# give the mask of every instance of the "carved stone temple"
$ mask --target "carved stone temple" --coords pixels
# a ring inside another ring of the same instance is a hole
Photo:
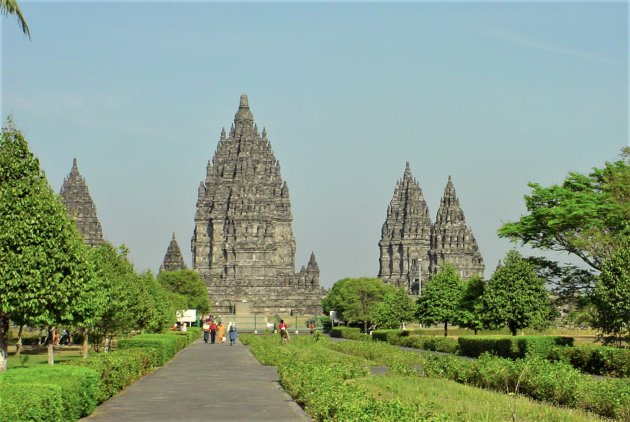
[[[295,256],[296,244],[292,230],[292,217],[288,185],[282,178],[279,164],[274,155],[265,128],[260,134],[249,106],[247,96],[242,95],[229,135],[223,128],[213,160],[208,162],[206,178],[199,185],[194,234],[191,243],[194,268],[206,282],[215,313],[231,312],[237,303],[246,302],[253,313],[319,314],[324,293],[319,283],[319,269],[313,253],[307,266],[295,273]]]
[[[380,253],[380,267],[378,277],[386,282],[407,289],[408,294],[419,294],[426,281],[439,270],[439,266],[445,262],[453,264],[463,278],[467,279],[475,275],[483,276],[485,267],[474,236],[470,228],[466,224],[464,214],[461,208],[450,175],[445,189],[437,215],[435,224],[431,222],[428,208],[419,184],[413,177],[408,162],[402,179],[397,182],[392,199],[388,207],[386,220],[382,227],[382,236],[379,243]]]
[[[160,267],[160,271],[174,271],[183,270],[187,269],[179,246],[175,238],[175,233],[173,233],[171,241],[167,249],[163,262]]]
[[[103,238],[101,226],[96,213],[96,208],[90,195],[85,180],[79,172],[76,159],[75,157],[70,174],[65,178],[60,191],[60,195],[70,217],[74,220],[76,225],[86,244],[93,246],[97,246],[103,243]]]

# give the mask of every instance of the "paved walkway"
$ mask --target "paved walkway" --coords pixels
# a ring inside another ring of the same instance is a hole
[[[238,342],[235,346],[220,344],[208,344],[198,341],[178,353],[173,360],[130,386],[98,407],[92,415],[82,420],[86,422],[167,421],[310,421],[309,417],[303,411],[279,385],[276,367],[261,366],[247,348]]]

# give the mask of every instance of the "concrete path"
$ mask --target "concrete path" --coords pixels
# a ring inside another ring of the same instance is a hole
[[[275,367],[261,366],[247,348],[238,342],[234,347],[224,344],[208,344],[198,341],[180,352],[168,363],[130,386],[98,407],[92,415],[82,420],[87,422],[166,421],[311,421],[308,416],[278,384],[278,375]]]

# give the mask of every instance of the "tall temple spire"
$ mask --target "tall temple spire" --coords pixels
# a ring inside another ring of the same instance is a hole
[[[180,249],[175,237],[175,233],[173,233],[172,236],[171,242],[170,242],[162,264],[160,267],[160,271],[174,271],[187,269]]]
[[[379,278],[398,287],[403,287],[410,293],[417,293],[420,288],[420,283],[429,277],[429,256],[431,229],[431,221],[428,208],[418,182],[414,179],[408,161],[405,167],[402,180],[397,182],[392,199],[388,207],[386,220],[382,227],[382,237],[379,243],[380,253],[380,260]]]
[[[437,214],[432,236],[432,271],[436,273],[442,263],[447,262],[454,265],[462,277],[467,278],[477,275],[482,276],[485,268],[476,240],[471,230],[466,224],[464,213],[460,205],[451,176],[449,176]]]
[[[247,301],[255,312],[321,313],[322,290],[319,283],[319,274],[310,263],[312,272],[295,272],[296,244],[292,229],[292,218],[288,185],[282,178],[279,164],[268,141],[266,130],[259,134],[246,95],[241,95],[233,126],[226,138],[222,133],[211,166],[207,167],[206,177],[199,187],[194,233],[191,243],[193,258],[193,267],[204,278],[216,312],[230,312],[230,304]]]
[[[83,177],[79,172],[76,158],[74,158],[70,174],[65,178],[60,191],[60,195],[69,215],[74,221],[86,244],[93,246],[100,245],[103,241],[102,229],[96,213],[96,209],[92,199],[89,193],[88,187]]]

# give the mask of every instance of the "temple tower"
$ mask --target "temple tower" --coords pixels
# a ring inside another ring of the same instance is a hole
[[[88,190],[88,187],[84,179],[79,172],[76,159],[75,157],[70,174],[65,178],[60,191],[60,195],[69,215],[73,220],[82,236],[85,243],[91,246],[97,246],[103,243],[103,238],[101,226],[96,213],[96,209]]]
[[[181,251],[177,242],[175,238],[175,233],[173,233],[171,241],[168,247],[162,264],[160,267],[160,271],[174,271],[183,270],[187,269]]]
[[[384,281],[398,287],[403,287],[411,294],[417,294],[421,283],[428,279],[430,270],[429,256],[432,223],[430,217],[428,208],[419,185],[413,177],[408,162],[402,179],[397,182],[393,197],[388,207],[386,220],[382,227],[382,237],[379,243],[380,253],[380,267],[378,277]]]
[[[438,271],[440,265],[445,262],[451,263],[458,271],[461,277],[466,279],[476,275],[483,277],[485,267],[475,238],[471,230],[466,224],[464,213],[460,206],[450,175],[437,213],[431,240],[431,272],[434,273]]]
[[[308,313],[321,312],[322,289],[319,285],[319,269],[310,264],[303,272],[295,273],[295,256],[296,244],[292,230],[292,217],[288,185],[282,178],[279,164],[274,155],[265,130],[259,132],[250,109],[247,96],[243,94],[229,134],[222,130],[214,158],[208,163],[205,180],[199,184],[194,234],[191,243],[194,267],[205,280],[216,311],[225,312],[234,307],[235,302],[247,301],[255,312],[281,312]],[[318,283],[306,285],[301,283],[303,273],[312,279]]]

